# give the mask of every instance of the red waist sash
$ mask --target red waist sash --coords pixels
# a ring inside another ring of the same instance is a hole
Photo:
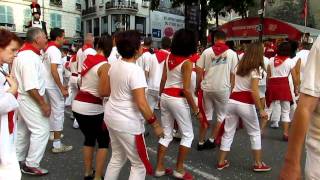
[[[80,102],[85,102],[89,103],[102,105],[103,103],[102,99],[91,94],[89,92],[79,91],[75,98],[75,100],[82,101]]]
[[[163,91],[164,94],[175,97],[184,97],[183,90],[184,89],[176,88],[165,88]]]
[[[268,107],[269,107],[272,102],[273,101],[277,100],[284,101],[292,101],[292,97],[290,88],[289,83],[288,77],[280,77],[276,78],[271,78],[267,81],[266,98],[266,103]]]
[[[232,92],[231,96],[230,94],[230,99],[232,99],[243,103],[250,104],[254,104],[254,101],[252,96],[252,92],[248,91],[241,91],[239,92]]]

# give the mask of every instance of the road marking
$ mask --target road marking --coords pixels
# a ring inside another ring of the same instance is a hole
[[[193,173],[198,175],[208,180],[220,180],[220,178],[219,178],[201,170],[193,166],[188,164],[184,164],[184,167],[189,171],[193,172]],[[168,156],[165,156],[165,158],[168,162],[169,161],[174,164],[175,163],[175,159],[170,156],[166,155]],[[153,149],[154,148],[147,147],[147,150],[151,153],[156,155],[157,154],[157,150]]]

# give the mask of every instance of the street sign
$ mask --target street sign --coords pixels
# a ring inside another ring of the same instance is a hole
[[[157,38],[161,38],[161,29],[152,29],[152,37]]]

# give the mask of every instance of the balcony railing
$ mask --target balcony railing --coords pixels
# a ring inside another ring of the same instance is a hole
[[[62,0],[50,0],[50,6],[53,6],[62,7]]]
[[[14,24],[4,23],[0,23],[0,28],[3,28],[10,31],[16,31],[16,25]]]
[[[113,9],[124,9],[129,10],[138,11],[138,3],[130,1],[112,1],[110,2],[106,2],[106,10]]]
[[[87,15],[93,13],[97,12],[96,11],[96,7],[94,6],[92,7],[88,7],[87,9],[83,10],[82,11],[82,15]]]
[[[79,3],[74,4],[76,5],[76,10],[81,11],[81,4]]]

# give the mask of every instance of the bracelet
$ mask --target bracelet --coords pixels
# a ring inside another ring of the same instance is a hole
[[[200,112],[199,108],[197,112],[192,112],[193,116],[198,116]]]
[[[152,116],[152,117],[147,120],[149,124],[152,124],[157,120],[155,115]]]

